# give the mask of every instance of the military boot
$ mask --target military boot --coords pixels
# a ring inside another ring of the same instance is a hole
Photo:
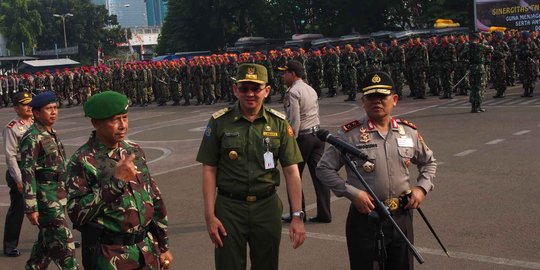
[[[476,112],[485,112],[486,110],[481,108],[481,104],[478,100],[476,103]]]
[[[523,97],[528,97],[529,93],[529,89],[528,88],[524,88],[524,91],[522,95],[520,96]]]
[[[477,113],[477,107],[476,102],[472,102],[471,105],[472,105],[471,112],[472,113]]]
[[[355,101],[356,93],[351,93],[347,96],[349,97],[343,101]]]

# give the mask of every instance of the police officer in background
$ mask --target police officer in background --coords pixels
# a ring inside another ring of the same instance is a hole
[[[24,213],[23,186],[21,172],[19,166],[20,159],[19,148],[19,143],[23,135],[33,123],[31,107],[28,105],[32,99],[31,94],[27,92],[20,92],[15,94],[13,99],[14,105],[14,109],[17,115],[3,130],[3,138],[7,168],[6,177],[7,184],[10,189],[10,198],[11,202],[6,216],[3,243],[3,250],[5,255],[9,257],[17,257],[21,254],[17,248],[22,224],[24,217]]]
[[[293,211],[293,219],[290,225],[289,232],[293,248],[297,248],[304,242],[305,234],[303,219],[305,214],[301,209],[301,182],[297,164],[303,161],[292,131],[284,115],[263,105],[264,100],[270,92],[267,69],[263,65],[253,64],[244,64],[238,67],[237,84],[233,89],[234,93],[238,98],[238,102],[234,105],[214,113],[208,123],[196,160],[203,163],[203,194],[207,229],[211,240],[215,246],[215,265],[217,270],[226,269],[246,269],[247,243],[249,248],[252,269],[263,270],[270,269],[277,270],[282,226],[281,218],[282,204],[276,193],[276,188],[280,183],[280,173],[276,166],[279,160],[284,174],[288,193]]]
[[[128,128],[128,97],[113,91],[105,91],[90,98],[84,105],[85,115],[91,118],[94,129],[88,141],[73,154],[67,168],[68,212],[74,227],[81,231],[83,262],[85,269],[143,269],[156,270],[169,267],[173,259],[169,249],[167,229],[167,211],[162,196],[148,169],[145,155],[140,146],[126,139]]]
[[[411,209],[418,208],[428,192],[432,190],[436,167],[436,162],[432,152],[428,147],[414,125],[409,122],[392,117],[392,112],[398,101],[398,96],[394,91],[392,79],[386,72],[375,72],[367,75],[364,81],[362,102],[367,116],[343,125],[339,131],[337,137],[355,146],[367,155],[370,163],[354,158],[359,172],[381,201],[388,206],[392,215],[403,232],[413,241],[413,222]],[[347,166],[346,170],[347,176],[346,182],[338,173],[344,163],[341,152],[333,145],[326,150],[317,167],[317,176],[340,197],[344,196],[351,201],[346,226],[346,235],[351,269],[373,269],[376,251],[376,233],[378,229],[376,223],[369,218],[369,213],[375,210],[373,200],[354,173]],[[382,224],[387,254],[386,269],[413,269],[413,258],[405,243],[394,230],[389,220],[383,220]],[[410,189],[412,192],[408,205],[400,206],[398,198]],[[409,180],[409,168],[412,164],[417,164],[419,171],[416,181]]]
[[[320,127],[318,96],[317,92],[309,85],[302,80],[302,76],[305,74],[303,66],[300,62],[293,60],[288,62],[286,66],[277,68],[282,71],[283,80],[288,89],[286,92],[283,104],[290,124],[304,160],[298,165],[301,177],[306,163],[307,163],[316,193],[317,203],[317,216],[308,219],[310,221],[327,223],[331,222],[330,199],[330,189],[320,182],[316,175],[315,169],[324,151],[325,144],[315,136]],[[304,196],[302,194],[302,210],[305,210]],[[291,216],[282,217],[286,222],[290,222]],[[289,212],[292,213],[292,208]]]

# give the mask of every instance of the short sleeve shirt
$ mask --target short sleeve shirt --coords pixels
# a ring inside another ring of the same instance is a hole
[[[267,191],[280,184],[279,171],[277,167],[278,161],[284,167],[302,162],[302,157],[294,136],[293,132],[284,115],[274,110],[263,107],[260,116],[252,122],[246,119],[240,112],[238,105],[215,112],[209,121],[202,140],[196,160],[206,165],[217,167],[217,187],[232,193],[251,194]],[[272,153],[275,167],[265,169],[264,154]]]

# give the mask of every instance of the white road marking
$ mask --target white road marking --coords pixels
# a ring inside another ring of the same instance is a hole
[[[175,168],[168,170],[155,173],[152,173],[152,176],[157,176],[165,174],[179,170],[185,169],[201,165],[201,163],[197,163],[189,165],[188,165],[181,167]]]
[[[154,163],[166,158],[171,155],[172,151],[170,149],[159,147],[145,147],[145,149],[152,149],[159,150],[163,152],[163,154],[157,158],[152,160],[146,163],[150,164]]]
[[[476,149],[468,149],[470,150],[466,150],[462,152],[455,154],[454,155],[454,156],[461,157],[465,156],[477,151]]]
[[[506,139],[497,139],[490,141],[485,144],[491,145],[499,143],[505,140]]]
[[[514,267],[518,267],[530,269],[540,269],[540,263],[536,262],[517,260],[506,258],[487,256],[483,255],[460,252],[449,251],[450,257],[456,259],[460,259],[479,262],[493,264],[504,265]],[[310,232],[306,232],[306,237],[315,239],[333,241],[339,242],[346,243],[346,238],[345,236],[326,234]],[[422,247],[416,247],[420,253],[446,257],[446,254],[441,250]],[[288,235],[289,233],[288,229],[283,229],[281,234]]]
[[[200,132],[205,131],[207,127],[205,126],[202,127],[192,128],[187,131],[194,132]]]
[[[531,100],[525,101],[520,103],[520,104],[525,105],[533,103],[537,101],[538,100],[532,99]]]
[[[517,136],[518,136],[531,132],[531,130],[524,130],[511,134]]]

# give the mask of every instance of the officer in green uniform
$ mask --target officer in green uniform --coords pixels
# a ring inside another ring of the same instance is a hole
[[[292,130],[284,115],[263,105],[263,101],[269,93],[267,69],[263,66],[256,64],[244,64],[238,67],[237,84],[233,90],[239,101],[235,105],[221,110],[213,114],[206,128],[196,160],[203,163],[203,192],[206,222],[209,235],[215,246],[215,269],[246,269],[247,243],[249,247],[252,269],[278,269],[278,263],[281,229],[282,202],[276,194],[276,188],[280,183],[280,175],[277,165],[278,160],[283,170],[293,213],[293,217],[289,231],[293,248],[299,247],[305,239],[303,219],[305,214],[301,210],[301,182],[297,164],[303,161]]]
[[[93,131],[87,143],[80,147],[72,156],[67,167],[68,207],[69,216],[75,228],[81,231],[83,263],[85,269],[141,269],[156,270],[169,267],[172,261],[167,234],[167,212],[164,201],[158,188],[148,169],[145,154],[139,145],[125,138],[128,130],[128,97],[113,91],[106,91],[95,95],[84,104],[84,114],[92,119]]]
[[[56,133],[52,127],[57,118],[57,108],[56,97],[53,92],[44,92],[35,96],[29,104],[32,108],[35,121],[33,125],[27,130],[20,143],[21,163],[20,167],[24,189],[25,211],[27,217],[31,224],[39,228],[38,240],[34,244],[31,255],[24,269],[46,269],[52,260],[61,269],[79,269],[75,256],[73,237],[65,218],[66,194],[64,177],[66,161],[65,150]]]

